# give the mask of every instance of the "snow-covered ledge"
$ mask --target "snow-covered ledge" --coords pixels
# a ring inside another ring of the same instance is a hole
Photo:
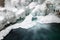
[[[42,23],[60,23],[60,17],[57,16],[59,15],[53,15],[55,14],[51,15],[48,15],[42,18],[40,18],[42,19],[37,21],[37,22]]]

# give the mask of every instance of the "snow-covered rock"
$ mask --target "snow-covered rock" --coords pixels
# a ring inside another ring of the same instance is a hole
[[[7,21],[5,17],[5,16],[0,15],[0,31],[3,27],[4,29],[4,27],[7,23]]]
[[[0,32],[0,40],[1,40],[11,31],[12,27],[7,27],[7,28],[1,31]]]
[[[42,18],[40,18],[42,19],[37,22],[44,23],[60,23],[60,18],[56,15],[54,14],[50,15],[52,14],[46,16]]]
[[[27,16],[25,20],[20,24],[20,27],[23,28],[27,29],[35,25],[37,23],[33,21],[32,20],[32,15],[28,15],[30,16]]]
[[[11,0],[11,6],[15,7],[16,8],[20,7],[20,0]]]
[[[52,1],[47,1],[46,4],[46,8],[47,6],[46,12],[47,14],[52,13],[54,13],[55,8],[56,8],[54,3],[50,2]]]
[[[7,20],[8,23],[12,23],[16,22],[16,20],[15,13],[10,11],[7,11],[5,16]]]
[[[17,18],[16,20],[15,12],[18,10],[14,10],[15,8],[13,10],[10,8],[9,8],[3,7],[5,8],[0,8],[0,15],[6,18],[7,22],[12,23],[16,22]]]
[[[31,0],[21,0],[21,6],[23,7],[28,6],[31,2]]]
[[[54,1],[55,5],[59,5],[60,4],[60,0],[54,0],[53,3]]]
[[[46,0],[33,0],[33,2],[37,2],[37,3],[41,4]]]
[[[17,19],[21,18],[19,17],[24,18],[28,15],[29,15],[31,8],[30,10],[27,6],[26,8],[22,8],[18,10],[15,14]]]
[[[19,10],[17,8],[11,7],[5,7],[5,10],[13,12],[17,12]]]
[[[15,14],[17,19],[19,19],[21,16],[21,18],[25,17],[25,9],[22,9],[18,10]]]
[[[32,21],[32,17],[34,17],[30,14],[31,15],[26,16],[25,20],[23,22],[14,24],[14,25],[8,27],[12,27],[13,29],[21,27],[22,28],[28,29],[29,28],[36,24],[36,22]]]
[[[39,4],[36,2],[32,2],[28,5],[29,9],[32,9],[32,11],[35,7],[36,6]]]
[[[0,12],[3,12],[5,9],[6,8],[0,7]]]
[[[4,27],[7,23],[7,22],[5,15],[5,11],[4,13],[5,9],[6,8],[0,8],[0,27]]]
[[[31,18],[32,20],[32,15],[28,15],[30,16],[27,16],[25,20],[21,23],[17,23],[8,27],[5,29],[1,31],[0,32],[1,36],[0,34],[0,40],[4,38],[11,30],[11,29],[15,29],[20,27],[23,28],[27,29],[31,27],[37,23],[33,22],[32,22]]]
[[[55,10],[59,10],[60,12],[60,4],[56,4],[58,5],[54,5],[56,6]]]
[[[45,15],[45,10],[46,10],[46,2],[49,2],[47,1],[45,2],[45,3],[43,3],[44,2],[44,0],[33,0],[34,2],[31,2],[31,0],[21,0],[20,1],[19,0],[17,1],[17,0],[6,0],[6,2],[5,3],[7,4],[5,5],[5,9],[3,9],[1,10],[2,12],[0,13],[0,29],[2,29],[4,27],[4,25],[6,25],[6,21],[7,23],[16,22],[17,19],[19,19],[21,17],[21,18],[25,18],[25,20],[22,22],[21,23],[16,23],[16,24],[12,25],[7,28],[1,31],[0,31],[0,39],[3,39],[4,36],[6,36],[11,31],[11,29],[15,29],[21,27],[21,28],[25,28],[26,29],[30,28],[37,24],[36,22],[38,22],[38,23],[60,23],[60,18],[55,13],[49,13],[49,15],[46,16],[41,16],[41,15]],[[20,3],[19,2],[21,2],[21,7],[24,7],[27,6],[26,8],[22,8],[18,10],[17,8],[14,8],[20,6]],[[55,9],[57,9],[57,10],[60,9],[60,7],[59,6],[56,6],[56,8]],[[36,16],[37,20],[35,21],[34,20],[32,21],[33,18],[35,18]],[[43,3],[44,4],[38,5],[38,3]],[[26,14],[30,13],[31,12],[31,14],[28,15],[27,17]],[[6,10],[7,12],[3,12],[3,10]],[[34,10],[32,12],[28,10]],[[50,0],[52,3],[54,0],[52,1],[52,0]],[[2,15],[1,13],[3,13]],[[57,1],[58,4],[58,1]],[[35,3],[38,2],[38,3]],[[35,1],[37,1],[35,2]],[[28,5],[28,4],[30,4]],[[31,3],[30,2],[31,2]],[[26,18],[25,18],[26,17]]]
[[[11,0],[5,0],[5,7],[12,7],[11,4]]]
[[[40,4],[43,4],[46,0],[38,0],[39,5]]]
[[[46,5],[44,4],[40,5],[37,5],[33,11],[31,13],[32,15],[37,16],[45,15]]]
[[[20,0],[16,1],[18,0],[5,0],[5,7],[11,7],[12,9],[12,7],[16,8],[19,7],[19,3],[18,5],[19,1]]]

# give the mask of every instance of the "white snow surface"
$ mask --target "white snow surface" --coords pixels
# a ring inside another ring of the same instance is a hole
[[[31,9],[34,9],[35,7],[38,3],[36,2],[32,2],[27,6]]]
[[[32,17],[34,16],[30,14],[30,15],[26,16],[25,20],[22,23],[16,23],[16,24],[12,25],[1,31],[0,31],[0,40],[3,39],[4,36],[6,36],[11,31],[11,29],[15,29],[21,27],[22,28],[28,29],[31,28],[32,26],[36,25],[36,22],[39,22],[39,23],[60,23],[60,18],[56,15],[54,14],[51,15],[50,13],[49,15],[46,16],[37,16],[37,20],[36,21],[32,21]],[[19,13],[16,15],[20,14],[25,11],[22,9],[21,10],[18,10],[22,12],[17,12],[18,11],[16,8],[13,7],[9,7],[9,6],[11,6],[11,4],[7,2],[7,4],[6,5],[8,5],[8,7],[6,7],[6,9],[12,11],[12,12],[16,12]],[[35,10],[38,10],[40,8],[41,11],[45,11],[46,5],[44,4],[43,5],[38,5],[37,7],[35,3],[32,3],[32,5],[29,5],[32,6],[31,8],[36,6]],[[0,20],[3,20],[4,18],[1,17]],[[22,1],[24,3],[25,1]],[[0,8],[1,9],[4,10],[4,9]],[[18,3],[18,1],[16,3]],[[14,2],[14,0],[13,1]],[[33,6],[33,5],[35,5]],[[9,1],[9,0],[8,0]],[[59,1],[58,1],[59,2]],[[9,5],[10,4],[10,5]],[[24,5],[24,4],[23,5]],[[22,11],[21,10],[22,10]]]
[[[3,39],[3,36],[6,36],[9,32],[11,29],[15,29],[21,27],[21,28],[25,28],[25,29],[31,28],[32,26],[36,25],[36,22],[39,22],[39,23],[53,23],[53,22],[60,23],[60,18],[55,15],[40,16],[40,18],[38,17],[38,20],[37,21],[33,21],[31,20],[33,16],[30,14],[29,16],[26,17],[26,19],[22,23],[17,23],[13,25],[8,27],[8,28],[5,29],[0,32],[0,39]],[[40,20],[41,19],[41,20]]]
[[[15,14],[17,19],[21,18],[19,17],[24,17],[25,13],[25,9],[22,9],[18,10]]]
[[[48,15],[44,17],[40,20],[37,21],[40,23],[60,23],[60,18],[56,15]]]

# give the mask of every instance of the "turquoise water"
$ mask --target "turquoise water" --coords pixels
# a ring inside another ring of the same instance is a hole
[[[27,29],[19,28],[11,30],[9,34],[3,39],[6,40],[60,40],[60,24],[59,23],[55,23],[45,24],[36,23],[38,24],[35,25],[31,28]],[[48,29],[44,28],[39,28],[42,27],[46,27],[44,26],[50,27]]]

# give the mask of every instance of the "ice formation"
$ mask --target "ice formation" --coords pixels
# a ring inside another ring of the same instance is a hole
[[[0,34],[0,39],[4,39],[3,38],[2,36],[6,36],[9,32],[11,29],[19,28],[19,27],[23,28],[28,29],[37,24],[37,22],[40,23],[60,23],[60,16],[56,14],[58,13],[57,12],[53,12],[51,11],[57,10],[59,10],[60,12],[60,0],[54,1],[56,0],[51,0],[53,1],[49,0],[45,1],[47,0],[32,0],[34,1],[30,0],[17,0],[19,1],[15,0],[5,0],[5,7],[4,8],[0,8],[0,29],[1,29],[7,24],[12,22],[12,23],[16,22],[16,20],[21,18],[25,18],[23,22],[14,24],[15,25],[12,25],[5,29],[0,32],[1,36]],[[51,2],[54,6],[52,10],[51,6],[52,8],[52,5],[48,5],[49,7],[50,8],[47,8],[46,3],[48,2]],[[49,12],[46,12],[46,9],[48,9],[48,11]],[[35,20],[34,18],[35,18],[37,19]],[[34,20],[32,21],[33,18]],[[47,14],[45,13],[49,13]],[[40,1],[40,2],[39,3],[39,1]],[[51,7],[51,10],[50,9]],[[55,10],[53,10],[53,9],[54,9]],[[1,13],[2,13],[2,14],[1,15]],[[4,32],[5,32],[5,33],[4,34]]]

